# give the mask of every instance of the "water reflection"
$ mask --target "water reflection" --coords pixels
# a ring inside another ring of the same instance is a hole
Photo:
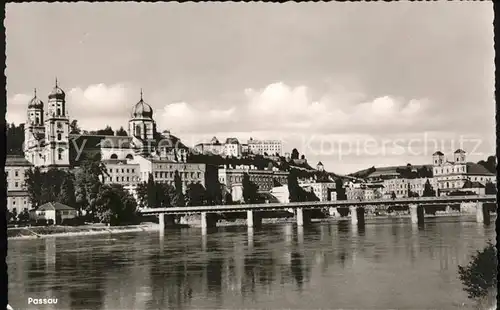
[[[204,236],[197,228],[175,231],[169,231],[162,235],[151,233],[125,234],[108,238],[84,237],[73,239],[66,238],[10,242],[8,259],[11,290],[21,293],[10,295],[14,308],[29,308],[26,304],[26,296],[41,296],[52,294],[60,300],[59,309],[177,309],[292,308],[296,309],[329,308],[334,304],[336,308],[449,308],[458,301],[467,303],[467,298],[457,278],[457,264],[466,264],[475,250],[482,248],[487,238],[493,236],[495,230],[472,222],[457,222],[441,223],[437,220],[429,220],[424,230],[420,230],[409,223],[392,225],[391,219],[381,223],[366,223],[366,233],[352,228],[348,220],[328,224],[314,223],[309,227],[294,228],[294,224],[265,226],[257,232],[244,227],[219,230]],[[416,286],[419,290],[407,290]]]

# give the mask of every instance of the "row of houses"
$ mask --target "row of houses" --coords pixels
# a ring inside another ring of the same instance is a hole
[[[484,195],[486,186],[489,182],[496,184],[496,175],[488,170],[483,166],[466,160],[466,152],[458,148],[453,154],[452,160],[447,158],[442,152],[438,151],[432,155],[432,165],[427,165],[413,166],[409,164],[402,167],[389,167],[377,168],[364,177],[365,182],[348,182],[346,185],[346,194],[348,199],[357,200],[366,200],[382,198],[387,199],[394,197],[401,198],[408,197],[412,194],[423,195],[426,182],[429,182],[436,195],[443,196],[455,192],[473,192],[479,195]],[[428,174],[428,176],[422,178],[421,174]]]
[[[228,138],[222,143],[214,136],[209,143],[200,143],[195,145],[194,149],[197,153],[206,154],[219,155],[225,157],[240,157],[250,155],[276,155],[281,156],[283,148],[281,140],[259,140],[251,138],[246,143],[240,143],[237,138]]]

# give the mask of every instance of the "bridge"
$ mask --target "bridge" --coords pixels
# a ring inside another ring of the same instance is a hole
[[[259,216],[259,212],[272,211],[294,211],[298,227],[302,226],[310,221],[311,217],[307,215],[309,210],[321,210],[328,209],[331,213],[340,208],[348,208],[350,215],[352,224],[364,224],[365,207],[372,206],[381,206],[385,207],[398,206],[409,206],[412,223],[424,224],[424,206],[431,207],[438,205],[462,204],[475,204],[476,208],[476,218],[477,222],[485,222],[489,223],[490,219],[489,210],[485,208],[484,203],[496,203],[496,195],[471,195],[467,196],[418,197],[412,198],[387,199],[362,201],[346,200],[340,201],[308,202],[276,203],[254,204],[225,205],[203,206],[174,207],[164,208],[143,208],[139,212],[144,215],[158,215],[161,227],[165,227],[165,215],[169,221],[167,225],[173,223],[173,215],[184,215],[201,214],[201,228],[215,227],[217,219],[212,215],[217,214],[236,212],[247,212],[247,226],[252,227],[261,223],[262,216]]]

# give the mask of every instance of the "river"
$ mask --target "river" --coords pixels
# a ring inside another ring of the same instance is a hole
[[[457,264],[466,265],[472,254],[484,247],[488,239],[495,240],[494,222],[488,226],[476,223],[473,218],[465,217],[428,218],[424,228],[417,228],[407,219],[380,219],[368,220],[363,230],[357,229],[347,221],[313,224],[309,227],[299,228],[292,224],[270,224],[249,231],[246,227],[220,227],[203,236],[199,228],[166,230],[164,236],[157,232],[140,232],[97,236],[62,237],[31,240],[9,240],[9,299],[13,309],[260,309],[471,309],[473,304],[467,297],[458,278]],[[28,298],[57,298],[57,305],[28,305]]]

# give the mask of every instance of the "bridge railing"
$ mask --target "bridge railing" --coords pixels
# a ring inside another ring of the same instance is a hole
[[[146,208],[138,211],[144,214],[167,213],[183,213],[210,212],[234,211],[260,210],[268,210],[279,209],[283,210],[291,208],[309,207],[309,208],[332,207],[341,207],[369,205],[391,205],[419,203],[430,204],[468,202],[476,202],[480,201],[487,202],[496,202],[496,195],[470,196],[420,197],[378,200],[362,201],[354,200],[314,202],[271,203],[261,204],[222,205],[208,206],[170,207],[172,208]]]

